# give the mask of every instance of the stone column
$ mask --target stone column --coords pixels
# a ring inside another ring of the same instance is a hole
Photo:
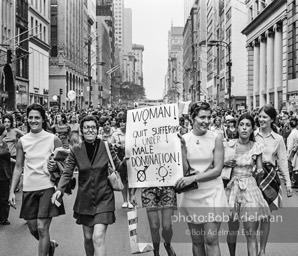
[[[266,104],[265,99],[265,95],[263,95],[267,92],[265,92],[266,86],[265,88],[266,78],[266,39],[264,36],[260,36],[260,69],[259,67],[260,76],[259,85],[260,83],[259,89],[260,107],[264,106]]]
[[[274,46],[273,31],[268,30],[266,33],[267,39],[267,80],[267,85],[266,89],[267,99],[266,104],[270,104],[269,89],[274,88]],[[272,102],[273,104],[275,103],[273,102]]]
[[[257,106],[256,103],[256,94],[260,91],[259,88],[259,84],[260,72],[259,74],[260,68],[259,69],[260,59],[260,46],[259,42],[255,40],[253,44],[254,50],[253,68],[253,106],[254,110]]]
[[[274,40],[274,107],[277,108],[278,108],[278,95],[277,88],[282,86],[282,26],[277,24],[275,24],[273,30],[274,28],[275,33]]]

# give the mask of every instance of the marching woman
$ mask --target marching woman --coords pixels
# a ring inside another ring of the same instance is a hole
[[[20,213],[20,217],[26,219],[31,234],[39,241],[38,250],[38,256],[50,256],[54,255],[54,251],[57,244],[54,240],[50,242],[50,235],[49,231],[52,218],[65,213],[62,201],[59,208],[51,203],[51,197],[55,191],[54,184],[50,179],[50,172],[54,167],[53,161],[48,160],[56,147],[61,147],[62,143],[58,137],[45,131],[46,127],[46,117],[44,108],[39,104],[35,103],[27,107],[28,133],[19,139],[17,146],[17,155],[9,197],[9,201],[12,206],[15,206],[16,202],[14,191],[21,176],[24,165],[23,188],[23,192],[22,205]]]
[[[51,127],[52,132],[59,137],[62,143],[62,146],[67,149],[69,148],[69,142],[71,133],[71,129],[69,125],[67,123],[67,119],[64,113],[60,114],[57,114],[55,119],[56,123],[56,124]]]
[[[263,172],[262,167],[262,157],[263,145],[257,142],[254,142],[254,135],[253,133],[255,124],[252,116],[247,113],[240,115],[238,123],[238,139],[230,140],[225,148],[225,160],[224,167],[233,168],[231,179],[226,188],[226,194],[229,206],[231,210],[229,225],[229,233],[227,238],[230,255],[234,256],[236,251],[236,246],[237,234],[239,227],[239,222],[243,222],[244,229],[247,241],[248,256],[257,256],[258,252],[257,236],[257,231],[260,220],[270,216],[270,210],[268,205],[263,196],[261,191],[258,187],[253,174],[256,165],[256,175]]]
[[[262,155],[263,169],[265,173],[263,178],[259,185],[264,197],[268,204],[271,210],[276,210],[280,205],[280,181],[276,169],[276,161],[286,182],[287,196],[292,197],[291,181],[289,176],[287,154],[286,148],[282,135],[277,134],[275,125],[274,124],[277,114],[276,110],[270,105],[264,105],[259,111],[259,120],[260,128],[255,131],[255,140],[264,145],[264,150]],[[270,221],[265,219],[261,221],[260,249],[259,256],[265,256],[265,252],[270,230]]]
[[[56,191],[52,198],[52,203],[59,199],[64,192],[67,185],[71,179],[76,165],[78,168],[78,189],[76,199],[74,205],[74,216],[77,220],[76,223],[83,226],[85,252],[87,256],[105,256],[105,242],[106,232],[109,225],[115,223],[115,201],[113,189],[108,180],[108,168],[109,158],[103,140],[97,139],[97,135],[99,126],[96,117],[91,115],[84,117],[81,121],[80,126],[83,142],[75,145],[70,149],[70,153],[66,161],[64,172],[63,172]],[[125,159],[122,163],[110,145],[111,154],[116,167],[118,171],[126,165]]]
[[[176,184],[176,190],[185,187],[196,182],[199,188],[182,193],[180,205],[186,216],[205,215],[222,216],[224,209],[227,205],[227,201],[221,176],[221,172],[223,168],[224,158],[223,137],[219,134],[213,133],[208,129],[211,119],[211,109],[209,104],[205,102],[198,102],[191,105],[190,114],[193,124],[193,130],[183,136],[185,143],[185,148],[191,176],[180,178]],[[194,256],[204,255],[213,256],[220,256],[220,251],[218,233],[222,221],[217,221],[207,218],[202,220],[193,218],[188,221],[188,225],[192,240],[192,248]]]

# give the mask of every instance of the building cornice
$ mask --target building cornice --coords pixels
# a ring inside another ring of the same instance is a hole
[[[43,16],[33,8],[30,6],[29,9],[30,13],[31,11],[32,13],[33,14],[41,20],[48,25],[50,25],[50,21]]]
[[[35,36],[31,36],[33,37],[30,37],[29,42],[30,42],[36,45],[44,50],[48,52],[51,50],[51,46],[47,44],[46,43]]]
[[[247,35],[250,33],[261,24],[277,10],[282,6],[287,4],[287,1],[285,0],[276,0],[271,3],[251,22],[241,31],[242,34]]]

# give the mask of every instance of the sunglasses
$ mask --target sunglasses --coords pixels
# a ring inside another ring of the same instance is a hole
[[[97,130],[97,127],[95,126],[84,126],[82,127],[86,130],[91,130],[89,129],[93,130]]]
[[[108,126],[110,126],[110,124],[103,124],[103,127]]]

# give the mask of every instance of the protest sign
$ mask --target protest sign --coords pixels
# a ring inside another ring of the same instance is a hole
[[[126,155],[129,159],[127,162],[129,187],[145,187],[168,186],[174,186],[176,181],[183,176],[181,150],[180,140],[177,135],[179,131],[179,127],[178,104],[167,104],[162,105],[137,109],[129,110],[127,114],[127,124],[125,146]]]

